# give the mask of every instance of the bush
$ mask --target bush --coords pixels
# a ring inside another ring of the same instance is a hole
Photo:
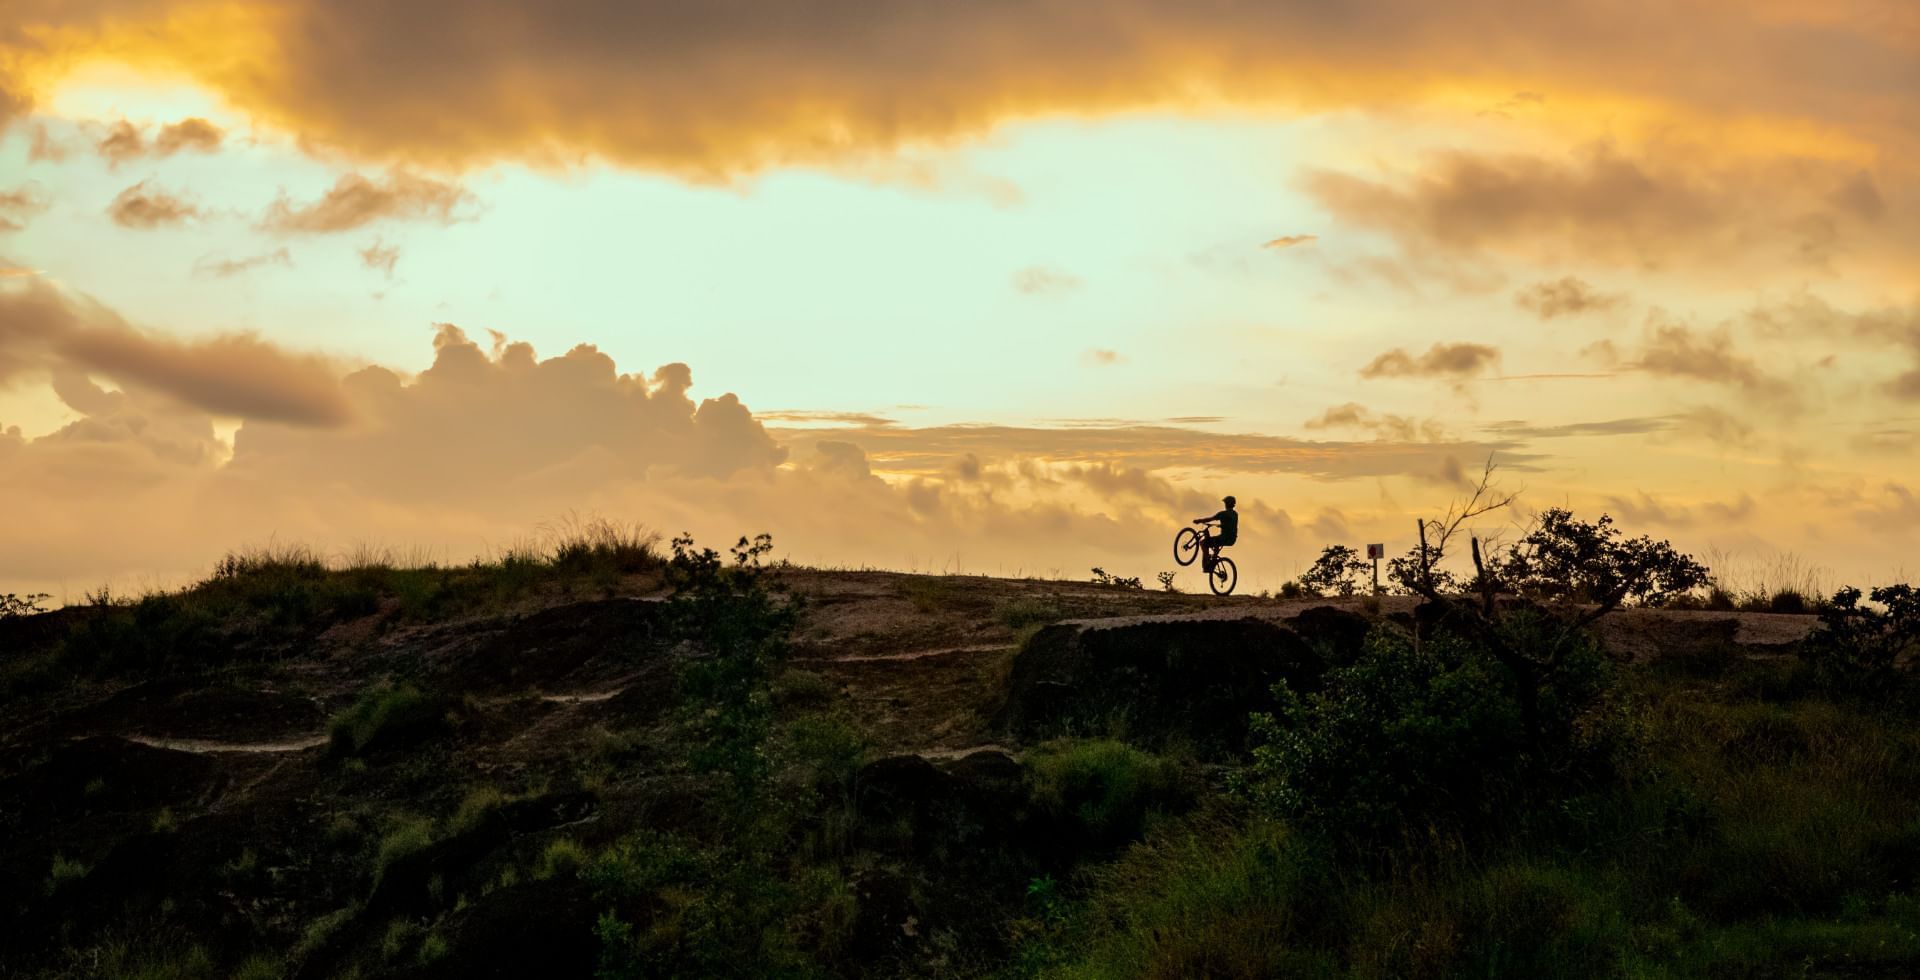
[[[1274,687],[1278,710],[1253,716],[1254,761],[1238,785],[1272,811],[1339,839],[1374,840],[1395,830],[1466,829],[1506,818],[1531,795],[1570,791],[1563,781],[1606,774],[1630,738],[1617,719],[1606,711],[1612,683],[1606,662],[1589,638],[1563,655],[1564,668],[1537,690],[1536,725],[1529,726],[1512,670],[1484,646],[1442,633],[1417,650],[1407,635],[1383,626],[1373,631],[1359,660],[1328,672],[1320,691],[1301,697],[1283,681]]]
[[[377,884],[387,868],[400,859],[424,849],[433,843],[433,822],[423,817],[401,814],[394,817],[388,830],[382,837],[375,851],[373,880]]]
[[[1901,584],[1874,589],[1868,598],[1880,608],[1861,605],[1862,591],[1851,587],[1839,590],[1820,613],[1821,628],[1801,643],[1800,656],[1811,671],[1817,684],[1828,690],[1851,693],[1892,693],[1905,686],[1891,683],[1903,655],[1920,648],[1920,592],[1909,585]]]
[[[38,614],[46,611],[42,604],[51,596],[44,593],[35,593],[23,595],[12,593],[0,594],[0,620]]]
[[[1326,547],[1310,567],[1291,584],[1310,596],[1326,597],[1331,596],[1350,597],[1361,591],[1371,574],[1373,566],[1354,549],[1341,545]]]
[[[426,695],[409,684],[395,687],[382,687],[362,695],[353,705],[334,716],[329,725],[330,753],[337,756],[357,756],[384,746],[401,744],[444,725],[444,705],[439,699]]]
[[[1551,508],[1540,513],[1537,524],[1490,571],[1505,589],[1537,601],[1573,606],[1589,603],[1607,610],[1627,600],[1646,606],[1658,606],[1708,583],[1707,569],[1691,557],[1675,550],[1668,542],[1643,537],[1624,539],[1608,514],[1593,522],[1580,521],[1565,509]]]
[[[534,878],[543,880],[575,874],[588,864],[588,853],[578,842],[566,837],[559,837],[550,842],[543,852],[539,864],[534,871]]]
[[[1113,740],[1061,740],[1041,745],[1028,756],[1027,763],[1034,801],[1058,819],[1069,821],[1097,847],[1110,847],[1138,838],[1154,818],[1187,805],[1194,793],[1180,764]]]

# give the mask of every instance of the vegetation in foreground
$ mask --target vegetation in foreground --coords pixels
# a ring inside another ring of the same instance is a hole
[[[844,693],[790,660],[809,607],[766,562],[767,540],[742,541],[727,558],[680,538],[664,556],[639,536],[460,570],[327,569],[299,559],[239,559],[202,587],[148,605],[104,599],[3,663],[9,702],[38,713],[190,677],[207,688],[298,680],[285,666],[329,631],[376,621],[387,638],[339,647],[376,665],[330,702],[329,741],[288,766],[237,759],[239,822],[207,806],[205,788],[178,795],[119,762],[67,787],[58,768],[109,751],[89,739],[78,757],[27,728],[11,734],[0,784],[22,807],[10,826],[61,846],[27,853],[37,864],[5,898],[31,915],[0,957],[0,976],[456,976],[532,954],[554,975],[1052,977],[1910,976],[1920,971],[1920,738],[1910,666],[1920,635],[1920,599],[1904,585],[1820,602],[1821,628],[1790,657],[1752,660],[1725,649],[1617,663],[1584,628],[1595,604],[1686,602],[1705,581],[1692,559],[1561,514],[1473,579],[1442,588],[1413,561],[1394,580],[1429,603],[1421,616],[1378,619],[1352,649],[1327,647],[1318,671],[1276,685],[1246,744],[1197,755],[1174,732],[1096,731],[946,763],[880,755]],[[444,625],[503,601],[584,599],[561,625],[592,632],[592,616],[619,616],[571,676],[642,676],[590,716],[493,683],[504,657],[565,658],[571,648],[536,615],[465,634]],[[916,615],[962,601],[1024,640],[1067,609],[1049,598],[980,599],[928,582],[906,589]],[[211,764],[145,754],[189,789],[237,783]],[[645,588],[672,594],[659,608],[603,610],[592,601]],[[425,654],[382,660],[381,650],[419,634]],[[203,870],[155,884],[139,877],[178,865]]]

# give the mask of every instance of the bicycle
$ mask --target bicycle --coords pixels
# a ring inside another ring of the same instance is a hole
[[[1207,549],[1204,544],[1208,537],[1192,527],[1186,527],[1177,532],[1174,547],[1174,556],[1177,563],[1182,566],[1192,565],[1196,559],[1202,560],[1202,569],[1206,573],[1210,590],[1216,595],[1225,596],[1231,594],[1237,583],[1237,567],[1232,559],[1219,555],[1217,549]]]

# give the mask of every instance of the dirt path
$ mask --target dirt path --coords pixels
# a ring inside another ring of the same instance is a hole
[[[326,745],[330,739],[324,733],[275,742],[253,742],[241,743],[204,739],[169,738],[132,734],[120,734],[115,736],[125,741],[154,748],[198,754],[240,753],[255,754],[298,752]]]

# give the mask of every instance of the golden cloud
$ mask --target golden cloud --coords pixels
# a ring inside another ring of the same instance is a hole
[[[199,207],[171,193],[148,187],[148,182],[142,181],[123,190],[109,205],[106,212],[110,219],[122,227],[140,230],[149,230],[184,223],[200,215]]]
[[[0,285],[0,383],[33,371],[78,378],[90,374],[108,378],[123,389],[160,397],[208,414],[278,422],[299,426],[333,426],[349,420],[350,408],[338,380],[338,365],[318,356],[292,353],[249,334],[227,334],[199,340],[181,340],[143,332],[93,301],[66,293],[41,278],[33,277]],[[88,410],[68,400],[78,410]]]
[[[1008,118],[1164,106],[1352,106],[1455,97],[1466,89],[1477,107],[1520,90],[1531,112],[1576,102],[1583,92],[1708,116],[1802,120],[1876,143],[1912,144],[1911,95],[1920,28],[1878,0],[1793,0],[1757,5],[1688,0],[1651,7],[1628,19],[1606,0],[1527,5],[1481,0],[1449,4],[1388,0],[1341,4],[1247,4],[1221,0],[1156,0],[795,6],[770,0],[723,0],[691,6],[659,0],[572,0],[555,9],[509,0],[391,3],[380,0],[91,0],[85,3],[18,0],[0,37],[4,113],[77,61],[102,55],[194,75],[254,117],[363,158],[455,166],[507,158],[565,164],[595,157],[698,175],[724,176],[782,164],[844,161],[871,151],[972,135]]]
[[[320,199],[306,205],[294,205],[284,194],[271,204],[261,221],[261,227],[270,232],[310,234],[350,231],[386,219],[424,219],[447,225],[459,220],[454,209],[472,199],[456,184],[396,171],[378,182],[356,173],[343,175]]]

